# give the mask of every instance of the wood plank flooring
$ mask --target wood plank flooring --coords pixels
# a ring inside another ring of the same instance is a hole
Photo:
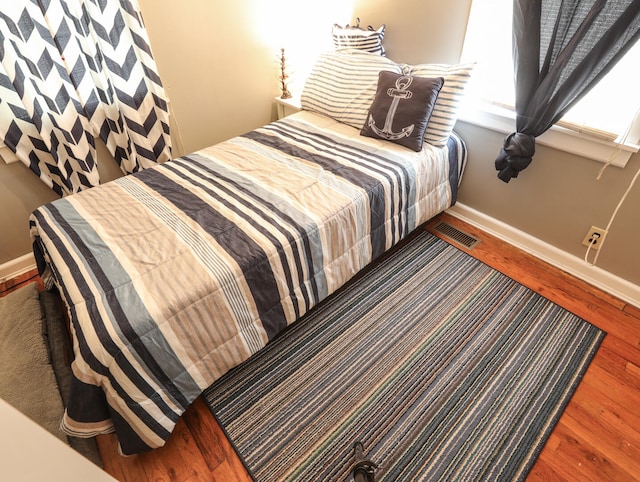
[[[576,392],[550,437],[528,477],[529,481],[640,481],[640,356],[640,310],[569,275],[447,214],[443,214],[433,221],[443,220],[483,240],[472,251],[461,249],[599,327],[608,333]],[[252,480],[202,399],[198,399],[183,416],[167,444],[162,448],[143,454],[127,457],[118,455],[115,435],[98,436],[98,442],[107,471],[120,481],[210,481],[243,482]],[[0,293],[12,288],[6,282],[0,285]]]
[[[0,297],[4,296],[12,291],[16,290],[25,285],[36,281],[39,285],[39,290],[44,288],[36,270],[35,270],[24,273],[17,277],[0,282]]]
[[[527,478],[532,481],[629,481],[640,480],[640,333],[640,310],[541,261],[448,215],[442,215],[448,222],[483,240],[470,254],[588,321],[606,331],[607,335],[577,390]]]

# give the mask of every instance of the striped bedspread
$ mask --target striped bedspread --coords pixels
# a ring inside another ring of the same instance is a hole
[[[30,220],[35,252],[46,283],[57,285],[69,309],[75,356],[70,401],[62,425],[69,434],[83,437],[116,430],[123,453],[132,454],[164,445],[184,409],[207,387],[233,366],[241,363],[419,225],[455,202],[456,191],[466,155],[463,143],[454,136],[446,148],[426,147],[420,152],[358,135],[358,130],[317,114],[302,112],[192,154],[45,205],[34,212]]]

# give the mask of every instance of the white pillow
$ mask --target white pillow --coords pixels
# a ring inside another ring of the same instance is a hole
[[[444,77],[444,84],[439,93],[425,133],[425,141],[435,146],[441,147],[445,145],[452,132],[457,119],[459,107],[464,96],[464,92],[475,63],[465,64],[435,64],[403,65],[403,74],[431,78]]]
[[[341,50],[320,55],[305,83],[301,96],[301,105],[303,109],[317,112],[329,116],[338,121],[359,129],[364,125],[368,111],[376,94],[379,72],[385,70],[401,74],[403,70],[401,66],[383,56],[358,50]]]

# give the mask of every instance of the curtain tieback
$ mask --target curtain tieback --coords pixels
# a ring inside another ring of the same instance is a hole
[[[535,137],[531,135],[518,132],[514,132],[506,137],[504,144],[495,162],[495,168],[499,171],[498,176],[503,182],[509,182],[511,178],[517,177],[519,172],[525,169],[531,163],[535,150]]]

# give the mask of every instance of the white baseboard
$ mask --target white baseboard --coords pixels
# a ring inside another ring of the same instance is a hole
[[[27,254],[20,257],[2,264],[0,266],[0,283],[23,274],[36,268],[36,263],[33,254]]]
[[[492,235],[519,248],[528,253],[598,288],[635,306],[640,308],[640,286],[612,274],[596,266],[592,266],[580,258],[568,253],[522,231],[516,229],[498,220],[462,204],[458,203],[447,210],[447,213],[483,230]]]

